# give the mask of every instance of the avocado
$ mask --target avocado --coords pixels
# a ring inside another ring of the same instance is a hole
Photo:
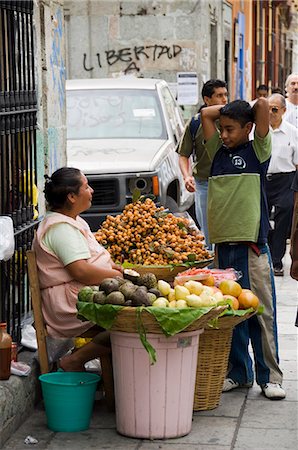
[[[122,305],[125,303],[125,298],[123,294],[121,292],[117,291],[114,291],[107,295],[105,303],[107,304]]]
[[[119,287],[127,281],[122,277],[118,276],[115,277],[115,278],[118,282],[119,283]]]
[[[152,288],[147,291],[150,293],[151,293],[155,294],[157,298],[161,297],[161,294],[159,290],[155,288]]]
[[[137,288],[140,289],[147,293],[148,291],[147,287],[142,285]]]
[[[134,292],[131,297],[133,307],[134,306],[142,306],[142,305],[146,306],[150,306],[151,304],[149,300],[148,293],[141,288],[137,288]]]
[[[140,274],[136,271],[131,269],[124,269],[123,273],[124,279],[126,279],[134,283],[134,284],[138,284],[140,278]]]
[[[131,299],[131,297],[134,292],[137,288],[132,282],[128,281],[125,282],[127,283],[122,284],[119,289],[120,292],[124,295],[127,300]]]
[[[149,289],[154,288],[157,286],[157,279],[154,273],[145,273],[140,276],[140,284],[145,286]]]
[[[132,304],[132,300],[126,300],[124,304],[122,305],[127,306],[134,306]]]
[[[118,291],[119,289],[119,282],[114,278],[105,278],[100,285],[100,290],[103,290],[107,295],[114,291]]]
[[[78,300],[84,302],[92,302],[93,300],[94,291],[93,290],[90,286],[84,286],[78,293]]]
[[[152,305],[152,304],[157,298],[157,297],[154,293],[148,292],[147,294],[149,301],[150,305]]]
[[[99,304],[104,304],[106,300],[106,296],[107,297],[104,291],[97,291],[99,292],[95,292],[93,299],[93,302]]]

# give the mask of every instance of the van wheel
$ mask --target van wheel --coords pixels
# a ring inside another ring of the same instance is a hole
[[[177,204],[173,198],[169,196],[167,196],[166,199],[166,208],[167,208],[173,213],[175,213],[179,211],[179,209]]]

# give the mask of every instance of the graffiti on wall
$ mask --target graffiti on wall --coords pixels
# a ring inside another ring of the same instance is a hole
[[[55,89],[58,95],[59,104],[61,112],[64,108],[65,98],[65,87],[64,89],[66,73],[64,60],[63,55],[63,17],[61,7],[56,12],[55,16],[53,16],[52,22],[54,27],[53,31],[52,40],[52,45],[50,58],[50,62],[54,89]]]
[[[155,62],[161,59],[169,59],[176,58],[181,53],[182,49],[179,45],[156,45],[142,46],[138,46],[121,48],[118,50],[108,50],[103,53],[96,53],[96,59],[98,67],[102,68],[104,64],[111,66],[119,62],[124,64],[123,72],[127,74],[134,71],[138,72],[141,70],[139,66],[142,59],[149,60]],[[84,70],[89,72],[94,70],[94,66],[88,65],[87,54],[83,53],[83,64]]]

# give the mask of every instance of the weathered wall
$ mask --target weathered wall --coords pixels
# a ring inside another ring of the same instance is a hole
[[[63,7],[63,0],[39,0],[36,4],[34,13],[35,29],[35,57],[39,112],[38,113],[37,147],[38,159],[38,185],[40,192],[42,192],[44,183],[44,173],[50,174],[58,168],[65,164],[66,160],[65,93],[65,79],[66,75],[65,62],[65,33]],[[42,195],[40,197],[39,213],[43,213]]]
[[[72,0],[65,0],[64,5],[67,47],[67,78],[98,78],[118,76],[120,74],[134,74],[138,76],[162,78],[169,82],[176,82],[176,72],[191,71],[197,72],[199,79],[199,88],[211,75],[211,62],[215,50],[211,48],[210,25],[211,21],[217,26],[216,75],[222,78],[224,73],[223,39],[221,38],[224,28],[222,17],[223,4],[222,0],[196,0],[178,1],[174,0],[152,1],[122,1],[84,0],[80,1]]]

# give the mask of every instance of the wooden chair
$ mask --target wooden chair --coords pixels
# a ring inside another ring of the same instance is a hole
[[[38,349],[40,368],[41,374],[48,373],[50,370],[46,338],[47,336],[47,332],[41,306],[42,301],[41,296],[35,252],[31,250],[26,251],[28,272],[34,321],[34,326],[35,326]],[[110,411],[114,411],[115,405],[114,392],[113,375],[111,357],[112,356],[108,355],[103,357],[100,357],[105,395],[107,406]],[[82,336],[77,337],[92,337],[92,333],[88,333],[89,330]],[[93,333],[94,336],[97,333]]]

